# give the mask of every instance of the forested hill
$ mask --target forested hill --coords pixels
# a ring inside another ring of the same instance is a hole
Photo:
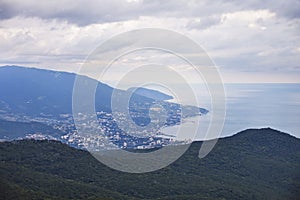
[[[202,160],[197,157],[201,142],[194,142],[188,151],[181,158],[171,165],[159,171],[143,174],[131,174],[115,171],[101,164],[86,151],[75,149],[56,141],[49,141],[23,140],[0,143],[0,199],[190,199],[297,199],[300,195],[300,140],[284,133],[267,128],[268,129],[252,129],[241,132],[231,137],[220,139],[211,153]]]

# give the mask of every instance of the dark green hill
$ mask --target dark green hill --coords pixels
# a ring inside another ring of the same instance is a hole
[[[137,199],[295,199],[299,196],[300,184],[300,140],[284,133],[270,129],[261,129],[257,130],[251,129],[239,133],[231,137],[220,139],[211,153],[202,160],[197,157],[201,142],[195,142],[181,158],[168,167],[155,172],[143,174],[131,174],[119,172],[111,169],[98,162],[88,152],[72,148],[59,142],[51,141],[44,141],[24,140],[0,143],[0,199]]]

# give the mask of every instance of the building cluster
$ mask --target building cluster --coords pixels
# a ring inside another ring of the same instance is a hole
[[[62,114],[57,117],[33,117],[13,115],[14,116],[6,115],[0,116],[2,118],[12,121],[18,121],[39,122],[45,124],[62,133],[59,139],[58,138],[40,133],[31,133],[26,136],[27,138],[42,139],[56,139],[75,147],[82,148],[95,151],[103,149],[111,149],[115,148],[128,149],[144,149],[157,148],[168,145],[173,144],[178,142],[169,137],[162,137],[161,128],[175,125],[180,123],[181,119],[181,108],[176,104],[168,104],[169,108],[164,108],[165,117],[163,121],[159,121],[159,115],[162,115],[162,110],[163,106],[154,108],[152,109],[148,107],[131,107],[129,111],[131,119],[128,119],[128,116],[121,112],[115,112],[113,113],[101,111],[92,116],[88,114],[78,113],[79,118],[76,122],[76,128],[72,114]],[[131,124],[127,121],[132,119]],[[153,117],[151,121],[149,116]]]

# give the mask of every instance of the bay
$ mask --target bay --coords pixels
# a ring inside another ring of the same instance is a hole
[[[226,102],[226,115],[223,130],[219,133],[219,137],[223,137],[232,135],[240,131],[251,128],[261,128],[268,127],[288,133],[300,139],[300,84],[289,84],[269,83],[267,84],[225,84]],[[174,135],[176,139],[183,140],[196,140],[213,139],[206,136],[211,117],[211,111],[207,116],[194,117],[189,119],[185,119],[181,125],[184,134],[175,136],[180,126],[167,127],[161,130],[163,134]],[[198,99],[201,99],[202,105],[206,108],[211,109],[208,92],[203,92],[204,88],[203,85],[198,85],[194,84],[192,88],[196,91],[202,91],[196,94]],[[195,124],[199,124],[199,127],[196,133],[192,131]],[[220,122],[212,122],[216,124]]]

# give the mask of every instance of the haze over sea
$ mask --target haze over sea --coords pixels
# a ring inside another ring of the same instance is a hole
[[[220,137],[228,136],[236,133],[239,131],[249,128],[255,128],[270,127],[290,134],[300,138],[300,84],[261,83],[259,84],[225,84],[226,98],[226,116],[223,130]],[[199,140],[203,139],[209,124],[210,114],[200,117],[200,128],[194,140]],[[201,103],[201,106],[210,109],[209,97],[208,99],[202,91],[198,97]],[[168,127],[162,131],[167,134],[172,134],[176,133],[176,127]],[[189,123],[195,123],[198,118],[190,118],[184,125],[188,132]],[[198,91],[204,90],[201,85],[194,85],[193,87]],[[177,138],[193,138],[192,134]]]

